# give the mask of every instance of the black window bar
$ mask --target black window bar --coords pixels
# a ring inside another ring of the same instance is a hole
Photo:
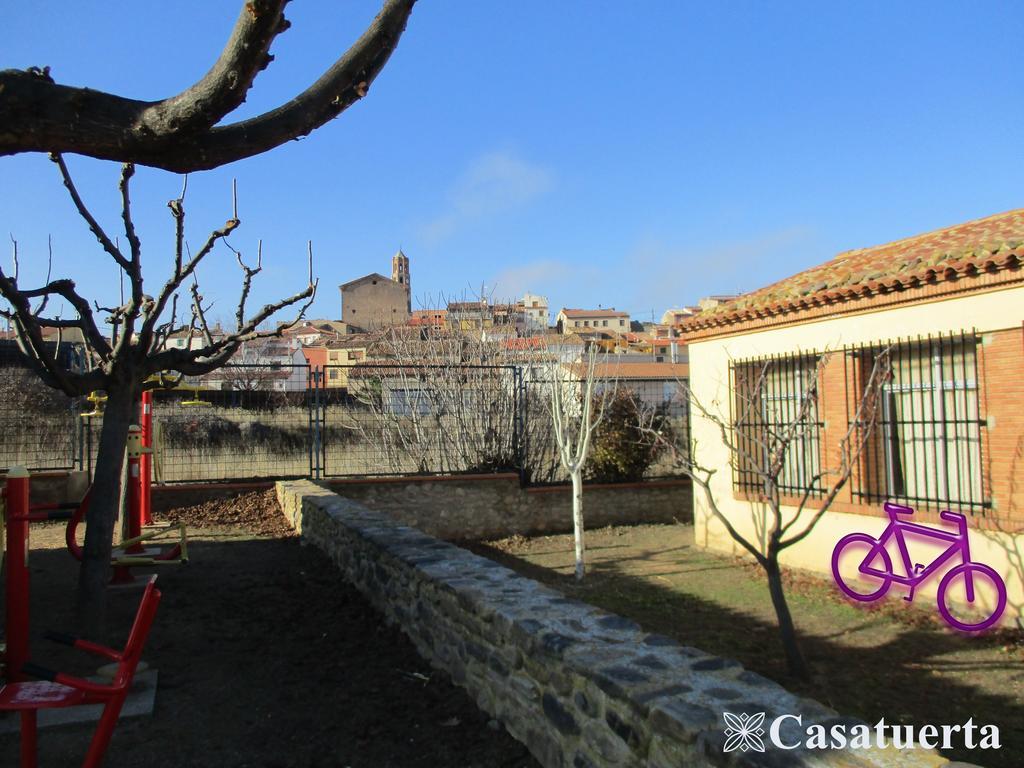
[[[818,497],[824,492],[820,476],[820,432],[818,370],[821,357],[819,353],[798,353],[732,362],[730,366],[730,383],[734,448],[733,465],[734,488],[755,493],[769,493],[773,485],[780,493]],[[782,464],[777,474],[771,471],[771,462],[781,456]]]
[[[885,341],[846,349],[847,381],[851,382],[853,398],[847,397],[848,425],[859,419],[856,428],[866,445],[853,477],[853,495],[867,502],[896,501],[911,506],[977,512],[992,506],[983,486],[981,431],[987,424],[980,411],[977,350],[979,338],[975,331]],[[888,372],[881,387],[879,405],[871,415],[857,416],[857,405],[863,397],[876,359],[888,350]]]

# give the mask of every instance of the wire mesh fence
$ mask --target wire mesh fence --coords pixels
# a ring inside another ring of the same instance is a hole
[[[521,469],[520,372],[517,367],[474,365],[459,366],[375,364],[325,367],[320,426],[320,465],[325,476],[437,474],[514,471]]]
[[[366,363],[349,366],[275,366],[268,373],[267,366],[232,364],[219,371],[215,380],[196,380],[174,389],[153,391],[153,470],[156,483],[208,482],[297,477],[386,476],[518,472],[524,483],[551,484],[569,481],[560,462],[547,405],[553,383],[526,379],[530,369],[507,365],[410,365]],[[6,439],[0,445],[0,465],[24,464],[33,469],[80,469],[90,473],[95,466],[103,407],[85,398],[69,398],[44,386],[32,371],[16,365],[0,366],[0,422]],[[670,379],[616,383],[639,407],[626,416],[669,431],[678,445],[686,445],[689,425],[683,382]],[[651,452],[636,478],[670,477],[678,474],[669,456]],[[622,438],[620,422],[617,449],[629,452],[645,440],[638,430]],[[569,394],[579,391],[579,382],[558,380]],[[597,386],[602,397],[611,393],[608,383]],[[608,479],[592,473],[591,480]]]
[[[154,481],[161,483],[300,477],[310,474],[311,461],[310,372],[308,366],[274,366],[270,377],[264,369],[269,366],[239,364],[226,366],[219,371],[218,381],[227,382],[231,389],[205,389],[198,385],[191,389],[153,390],[154,451]]]
[[[23,365],[14,356],[0,356],[0,467],[0,471],[5,471],[12,466],[20,465],[32,470],[66,470],[75,466],[79,457],[81,421],[78,416],[82,409],[81,402],[43,384],[35,372]]]

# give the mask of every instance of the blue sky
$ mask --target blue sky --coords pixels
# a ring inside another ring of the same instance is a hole
[[[616,306],[642,319],[708,294],[750,290],[830,258],[841,250],[872,245],[1023,205],[1024,71],[1014,57],[1024,29],[1024,5],[1008,2],[636,2],[592,0],[420,0],[399,48],[364,100],[304,140],[188,180],[189,239],[195,245],[229,216],[231,178],[238,178],[241,226],[231,242],[249,255],[263,239],[265,268],[252,299],[261,303],[303,287],[306,239],[312,239],[321,290],[312,315],[339,316],[338,284],[375,270],[389,275],[390,256],[400,245],[410,258],[415,305],[480,288],[506,299],[527,290],[548,295],[553,306]],[[0,31],[0,67],[50,66],[56,80],[153,100],[177,92],[203,74],[223,45],[238,10],[238,0],[177,3],[104,2],[101,7],[43,0],[6,9]],[[47,234],[54,239],[54,273],[74,276],[82,292],[105,303],[117,297],[117,273],[72,209],[51,163],[42,155],[0,158],[0,237],[19,239],[23,275],[44,276]],[[274,43],[275,62],[259,78],[239,116],[269,108],[304,88],[357,36],[378,9],[372,0],[291,4],[287,13],[294,26]],[[139,169],[134,200],[150,280],[159,285],[166,273],[173,231],[165,203],[181,189],[181,178],[162,171]],[[113,234],[117,229],[116,164],[70,157],[79,188]],[[240,276],[229,251],[220,250],[201,271],[205,296],[215,299],[214,317],[231,318]]]

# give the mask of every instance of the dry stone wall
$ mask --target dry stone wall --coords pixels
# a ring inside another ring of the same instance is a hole
[[[644,631],[632,621],[566,597],[493,562],[400,523],[306,480],[276,484],[284,512],[306,541],[325,551],[345,576],[389,619],[405,631],[422,655],[475,697],[478,706],[493,716],[547,768],[723,766],[845,766],[851,768],[936,766],[947,762],[927,751],[901,752],[725,752],[722,712],[766,713],[768,721],[783,713],[802,715],[804,725],[849,722],[821,704],[797,696],[740,664]],[[782,732],[788,739],[798,737],[790,720]]]
[[[475,540],[521,534],[565,532],[572,529],[571,489],[569,485],[523,489],[517,475],[505,475],[436,477],[362,480],[335,480],[328,484],[341,495],[357,501],[374,510],[387,513],[391,518],[446,540]],[[610,485],[587,484],[584,501],[587,524],[592,527],[616,524],[688,522],[692,519],[692,491],[689,479]]]

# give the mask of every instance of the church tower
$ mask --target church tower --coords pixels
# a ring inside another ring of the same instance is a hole
[[[411,316],[411,278],[409,270],[409,259],[400,248],[392,258],[392,280],[397,283],[403,285],[407,301],[407,311]]]

